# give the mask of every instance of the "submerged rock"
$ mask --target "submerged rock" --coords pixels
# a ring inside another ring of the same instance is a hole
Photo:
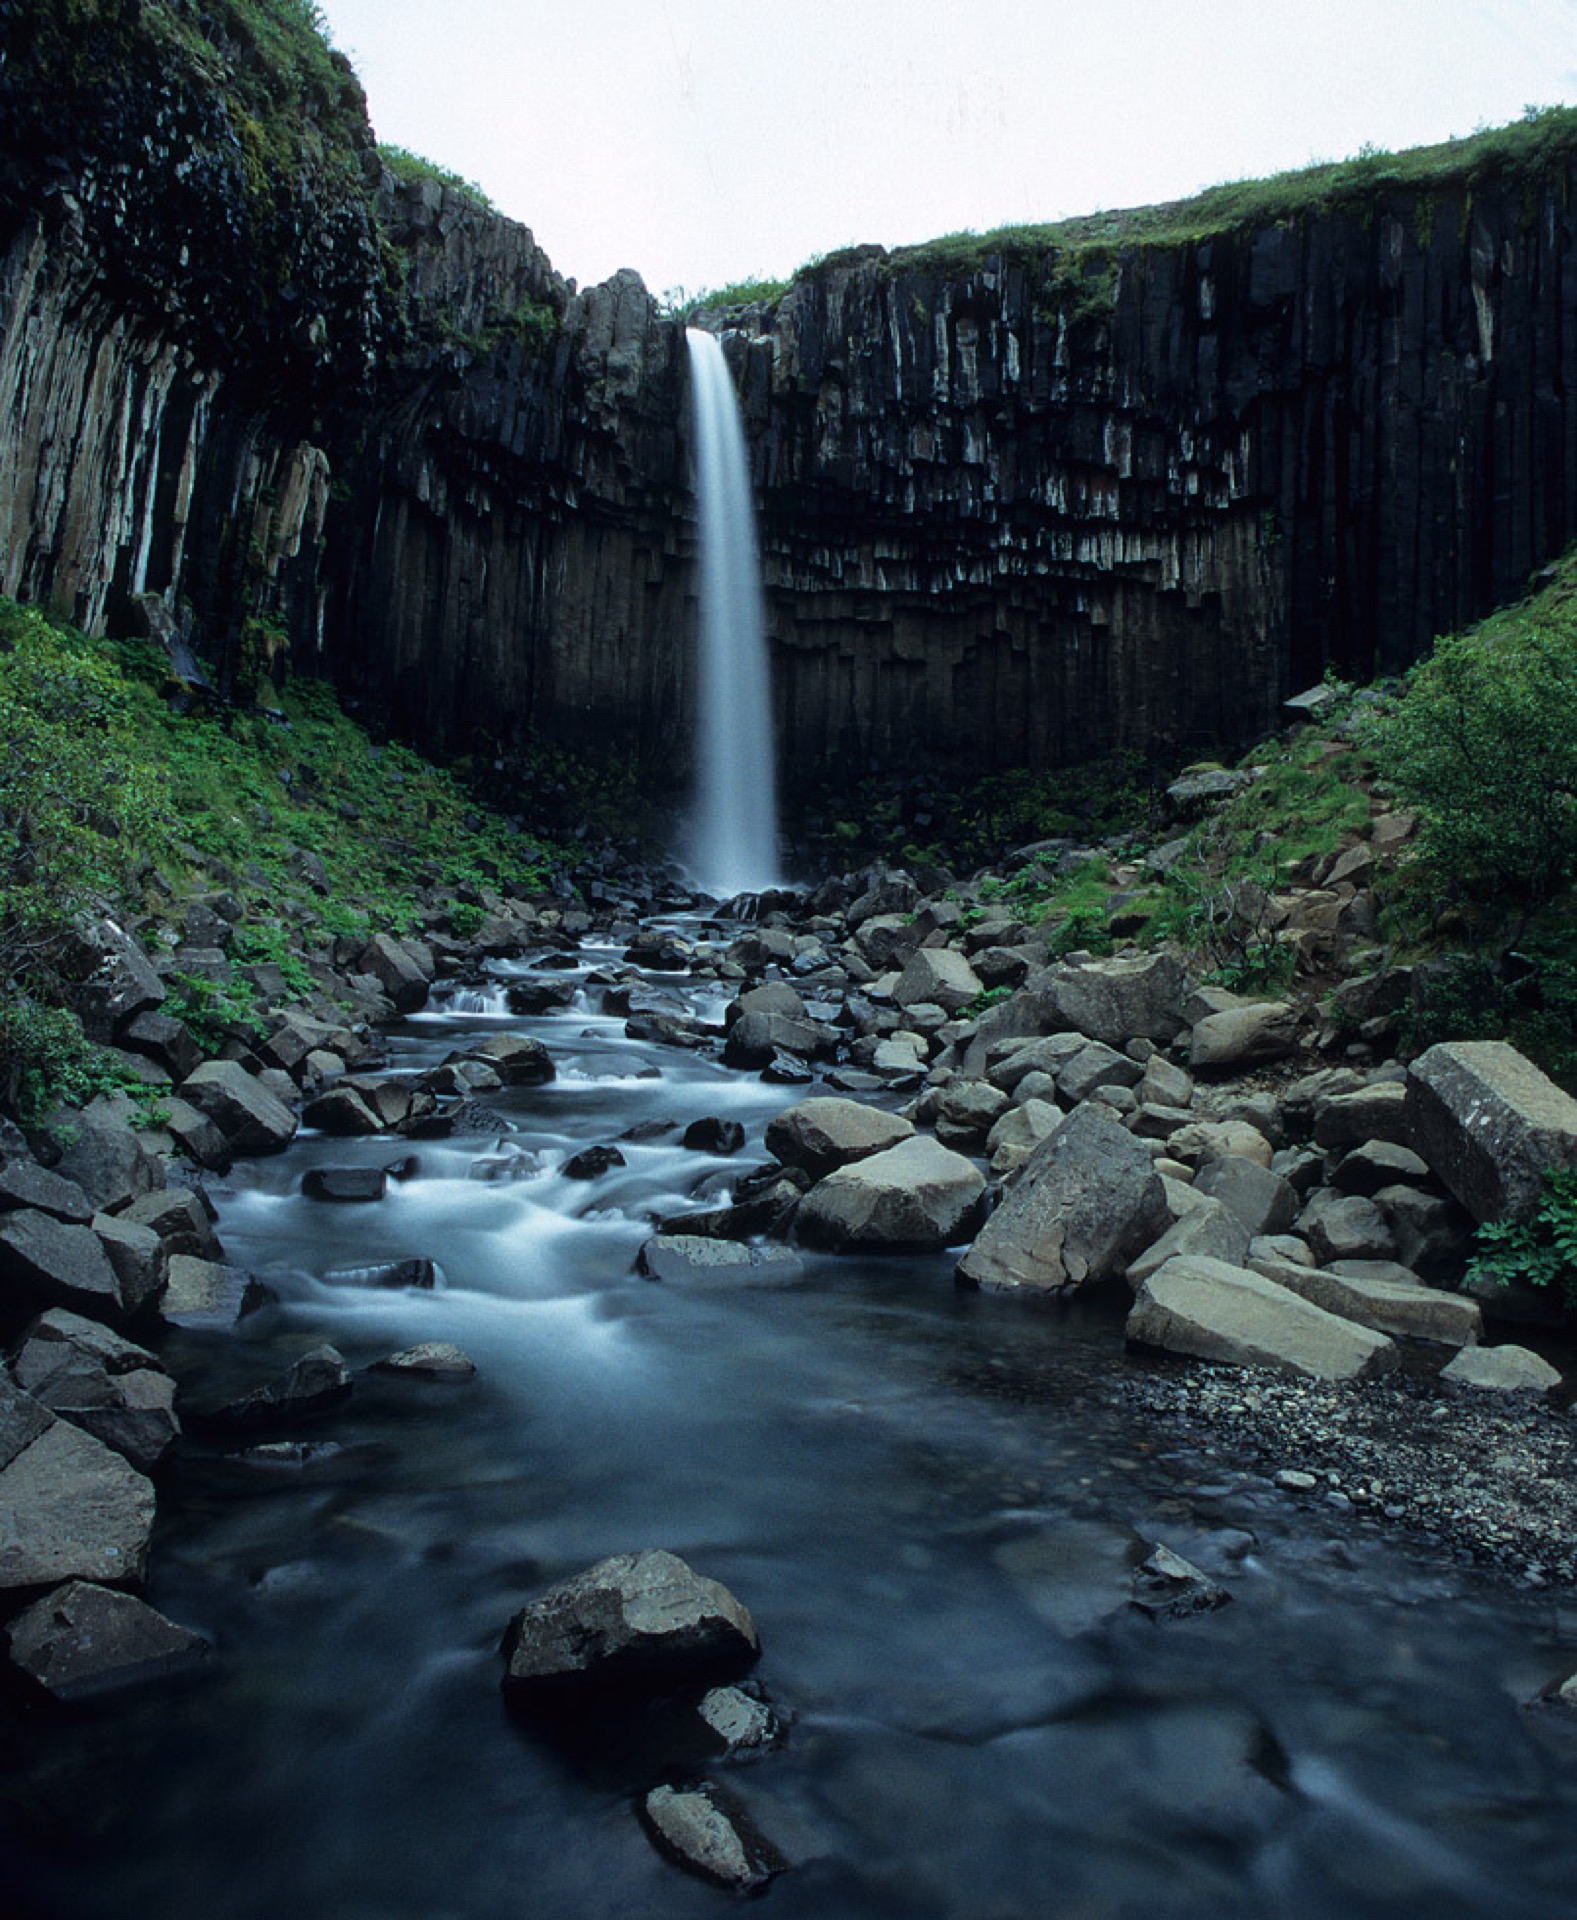
[[[218,1418],[227,1425],[245,1427],[273,1425],[326,1412],[352,1392],[352,1378],[342,1355],[327,1343],[310,1350],[276,1378],[221,1409]]]
[[[1154,1618],[1180,1618],[1217,1609],[1232,1602],[1232,1594],[1164,1544],[1157,1544],[1149,1556],[1134,1570],[1132,1605]]]
[[[759,1638],[750,1614],[722,1584],[694,1572],[681,1558],[665,1550],[650,1550],[608,1558],[560,1584],[520,1611],[509,1624],[504,1641],[506,1669],[501,1686],[509,1703],[518,1709],[553,1708],[584,1694],[645,1696],[681,1686],[726,1682],[746,1671],[759,1655]]]
[[[695,1285],[787,1285],[800,1279],[804,1272],[802,1260],[787,1247],[750,1245],[735,1241],[690,1234],[677,1233],[657,1235],[644,1243],[638,1254],[638,1270],[648,1278],[659,1282]]]
[[[736,1799],[710,1782],[686,1790],[664,1785],[647,1793],[642,1808],[644,1822],[661,1853],[714,1884],[739,1892],[754,1892],[788,1867],[788,1862],[755,1828]]]
[[[446,1342],[425,1342],[392,1354],[372,1364],[371,1371],[443,1381],[462,1381],[474,1378],[478,1370],[472,1358],[455,1344]]]

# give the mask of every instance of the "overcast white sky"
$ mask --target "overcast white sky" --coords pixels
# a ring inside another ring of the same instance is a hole
[[[653,291],[715,287],[756,275],[784,276],[810,256],[856,241],[904,242],[1182,196],[1222,180],[1348,156],[1366,142],[1397,149],[1515,119],[1528,104],[1577,104],[1577,0],[775,0],[323,0],[331,40],[355,61],[379,138],[411,148],[477,182],[504,211],[529,225],[560,271],[587,285],[634,265]]]

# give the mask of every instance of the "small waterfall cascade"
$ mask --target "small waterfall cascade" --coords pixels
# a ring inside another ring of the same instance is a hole
[[[698,774],[690,863],[698,883],[721,896],[763,890],[778,879],[775,754],[759,557],[745,444],[735,392],[720,342],[705,330],[686,330],[692,379],[700,530],[700,724]]]

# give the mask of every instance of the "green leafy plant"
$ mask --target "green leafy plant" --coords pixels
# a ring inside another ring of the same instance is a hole
[[[1567,1305],[1577,1305],[1577,1169],[1555,1169],[1545,1173],[1543,1193],[1537,1211],[1526,1221],[1485,1223],[1478,1228],[1475,1251],[1467,1270],[1467,1281],[1492,1280],[1503,1285],[1521,1282],[1559,1289]]]

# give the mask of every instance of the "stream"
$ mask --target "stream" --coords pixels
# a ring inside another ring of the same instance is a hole
[[[793,1865],[764,1895],[779,1920],[1011,1920],[1569,1916],[1577,1877],[1577,1732],[1522,1703],[1577,1664],[1577,1606],[1556,1593],[1518,1595],[1357,1518],[1299,1504],[1142,1424],[1109,1387],[1126,1368],[1119,1303],[1043,1311],[954,1289],[952,1259],[815,1256],[791,1284],[658,1285],[634,1270],[655,1218],[704,1202],[757,1159],[771,1114],[813,1089],[772,1087],[698,1055],[631,1041],[592,988],[540,1020],[507,1016],[497,993],[453,992],[392,1032],[391,1065],[420,1068],[500,1025],[541,1036],[558,1064],[554,1083],[489,1095],[496,1130],[412,1144],[302,1137],[282,1156],[239,1164],[218,1198],[225,1251],[280,1296],[234,1331],[177,1331],[164,1357],[203,1401],[246,1390],[326,1339],[358,1370],[352,1399],[299,1436],[335,1445],[269,1470],[196,1442],[162,1497],[150,1599],[218,1649],[205,1677],[74,1721],[52,1739],[49,1826],[24,1874],[37,1915],[195,1920],[563,1920],[716,1914],[728,1899],[660,1858],[634,1813],[639,1793],[676,1772],[660,1751],[566,1748],[504,1713],[497,1643],[511,1614],[550,1584],[606,1555],[662,1545],[728,1586],[754,1614],[765,1651],[755,1677],[789,1725],[784,1744],[748,1763],[711,1762]],[[1128,1605],[1132,1565],[1161,1540],[1231,1589],[1233,1605],[1157,1622]],[[312,1165],[388,1164],[412,1152],[418,1165],[376,1205],[325,1205],[299,1192]],[[396,1348],[454,1340],[476,1360],[476,1380],[450,1385],[359,1371]],[[388,1291],[324,1275],[409,1255],[437,1259],[445,1280],[435,1291]],[[667,1118],[674,1132],[620,1145],[628,1163],[588,1182],[558,1170],[572,1152]],[[684,1150],[682,1126],[711,1113],[742,1122],[748,1141],[732,1159]],[[717,1018],[720,985],[662,975]],[[617,963],[621,949],[585,946],[578,970]]]

